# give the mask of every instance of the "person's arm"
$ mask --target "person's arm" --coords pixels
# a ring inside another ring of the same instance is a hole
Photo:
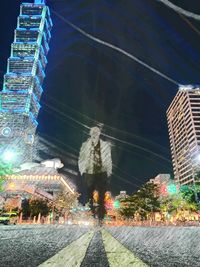
[[[83,143],[80,150],[79,155],[78,164],[79,170],[81,174],[81,176],[84,172],[85,165],[84,152],[84,147],[85,147],[84,143]]]
[[[106,147],[107,145],[106,150],[106,159],[105,157],[106,169],[107,175],[108,177],[111,176],[112,172],[112,163],[111,148],[111,144],[107,142]]]

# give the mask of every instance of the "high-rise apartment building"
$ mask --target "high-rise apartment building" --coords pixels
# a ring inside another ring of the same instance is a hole
[[[4,77],[3,89],[0,93],[0,142],[1,146],[6,144],[12,147],[17,145],[31,147],[34,142],[34,137],[37,126],[38,125],[37,118],[40,107],[39,103],[42,92],[43,92],[42,85],[45,75],[45,69],[47,62],[47,56],[49,49],[49,43],[51,36],[50,32],[52,27],[52,21],[50,17],[49,9],[46,5],[44,0],[35,0],[35,3],[22,3],[20,7],[20,14],[17,20],[17,27],[14,36],[14,41],[11,46],[11,54],[8,60],[7,68],[7,72]]]
[[[174,174],[175,181],[181,184],[191,184],[198,180],[195,176],[200,169],[200,88],[191,86],[181,86],[169,107],[167,111],[167,117],[169,134],[172,159]]]

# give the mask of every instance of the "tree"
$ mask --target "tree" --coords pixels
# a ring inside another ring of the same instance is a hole
[[[30,212],[31,216],[38,216],[39,214],[39,213],[43,216],[49,215],[47,214],[49,213],[51,208],[47,200],[45,200],[37,198],[38,199],[31,199],[29,203],[30,205]]]
[[[130,216],[136,217],[136,215],[139,215],[142,220],[147,219],[148,215],[153,215],[153,212],[158,211],[160,206],[159,198],[158,195],[157,191],[158,191],[157,185],[156,185],[152,183],[147,183],[141,187],[137,192],[133,194],[129,197],[123,200],[121,200],[122,206],[121,204],[122,208],[120,210],[121,215],[125,217],[132,217]]]
[[[146,184],[142,186],[140,190],[137,192],[138,202],[138,212],[140,215],[142,219],[147,219],[148,215],[149,215],[153,216],[153,212],[159,211],[160,207],[160,205],[158,193],[158,186],[153,183],[146,183]]]
[[[74,194],[70,193],[66,191],[62,191],[64,192],[59,193],[56,197],[53,203],[54,211],[56,211],[61,214],[64,215],[68,214],[71,208],[75,206],[77,206],[78,202],[78,198],[79,194],[75,192]]]
[[[130,218],[133,217],[137,209],[137,206],[135,200],[135,196],[133,195],[131,196],[130,196],[120,200],[120,207],[119,212],[122,216],[126,218]]]
[[[200,186],[198,183],[197,185],[193,185],[189,186],[188,185],[184,185],[180,187],[180,192],[184,199],[185,199],[189,202],[191,203],[195,203],[196,201],[196,194],[198,198],[200,201]]]
[[[24,217],[27,218],[30,216],[31,211],[30,206],[30,202],[29,204],[30,200],[29,199],[25,199],[22,201],[21,210],[22,212]]]
[[[196,203],[192,202],[189,201],[180,194],[175,194],[177,195],[169,196],[162,198],[160,207],[163,214],[167,215],[167,214],[171,215],[175,214],[179,217],[180,217],[184,218],[186,213],[189,213],[197,210],[197,206]]]
[[[12,168],[12,164],[8,163],[3,162],[5,161],[0,160],[0,192],[3,191],[3,185],[5,181],[4,180],[5,176],[13,173]]]

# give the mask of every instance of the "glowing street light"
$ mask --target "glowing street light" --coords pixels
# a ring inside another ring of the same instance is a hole
[[[14,151],[10,150],[6,150],[3,154],[3,160],[6,162],[10,162],[14,161],[15,157],[16,157],[16,153]]]
[[[198,154],[196,158],[197,162],[200,163],[200,154]]]
[[[16,189],[16,184],[14,182],[10,182],[7,187],[8,190],[13,191]]]

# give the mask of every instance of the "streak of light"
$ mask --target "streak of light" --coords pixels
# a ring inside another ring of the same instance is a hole
[[[52,10],[53,13],[62,20],[69,25],[74,29],[86,37],[94,41],[110,48],[122,54],[135,61],[144,67],[150,70],[158,75],[163,78],[169,81],[174,84],[178,85],[179,87],[179,82],[175,80],[164,74],[158,70],[151,66],[146,63],[133,55],[120,48],[119,47],[107,42],[96,37],[86,32],[74,24],[58,13],[56,11]]]
[[[188,17],[192,18],[196,20],[200,20],[200,15],[194,13],[186,10],[174,4],[167,0],[156,0],[160,2],[161,2],[178,13],[182,14]]]
[[[75,193],[73,188],[72,190],[71,188],[62,176],[60,179],[63,184],[67,187],[69,191],[73,194]]]
[[[113,137],[104,133],[101,133],[101,135],[106,137],[112,140],[114,140],[130,146],[133,147],[134,147],[149,153],[162,159],[170,163],[171,163],[171,161],[165,157],[164,157],[157,153],[151,151],[151,150],[138,145],[130,143],[130,142],[125,141],[118,138]],[[61,113],[62,116],[66,116],[67,118],[71,119],[75,122],[84,127],[88,129],[90,129],[90,127],[80,122],[79,121],[72,118],[70,117],[72,116],[68,116],[64,113],[56,109],[56,108],[49,105],[47,105],[48,107],[54,109],[52,110],[59,112],[57,113]],[[45,105],[47,104],[43,102]]]
[[[136,186],[138,188],[142,187],[141,186],[140,184],[140,186],[132,182],[128,181],[128,180],[123,178],[115,173],[112,173],[113,176],[122,181],[126,183],[127,184],[131,184],[129,185]]]
[[[150,150],[138,145],[136,145],[126,141],[113,137],[106,134],[101,134],[104,136],[111,139],[122,143],[128,145],[139,149],[149,153],[162,159],[170,163],[172,162],[168,159],[164,157],[157,153],[153,152]]]
[[[116,131],[120,133],[125,134],[134,138],[136,138],[151,144],[161,148],[162,149],[168,152],[169,150],[165,147],[158,144],[148,139],[132,133],[125,131],[121,129],[119,129],[115,127],[110,126],[106,124],[103,124],[103,128],[106,128],[111,130]],[[95,125],[96,125],[100,124],[100,122],[96,120],[93,119],[85,114],[82,113],[74,109],[68,105],[65,104],[57,100],[49,95],[48,96],[48,97],[59,104],[59,106],[61,105],[72,111],[72,112],[77,114],[81,116],[86,118],[88,120]]]
[[[116,169],[117,169],[123,173],[123,174],[127,175],[137,181],[141,183],[141,179],[140,179],[136,177],[131,175],[124,171],[120,168],[114,164],[111,165]]]
[[[75,171],[71,169],[67,168],[63,168],[63,170],[73,175],[78,176],[78,172]]]
[[[113,176],[115,176],[121,180],[127,183],[135,186],[139,187],[141,186],[137,185],[136,184],[131,182],[126,179],[122,178],[121,176],[117,175],[114,173],[113,172]],[[123,173],[130,176],[132,178],[140,182],[142,181],[138,178],[136,178],[136,177],[126,173],[127,172],[125,172],[120,168],[113,164],[113,167],[119,170]],[[73,171],[74,170],[70,170],[65,168],[63,169],[70,172],[74,172],[71,174],[75,175],[78,175],[78,173]],[[59,143],[60,143],[65,146],[67,145],[65,144],[64,143],[59,141]],[[44,134],[44,136],[50,137],[48,135]],[[51,144],[53,146],[50,142],[46,141],[49,143],[47,144]],[[64,150],[60,149],[58,149],[62,151]],[[56,138],[51,138],[54,139]],[[77,156],[76,158],[78,159]],[[65,153],[66,155],[66,152]]]
[[[120,170],[123,174],[127,175],[135,180],[138,180],[136,181],[140,182],[142,181],[138,178],[134,176],[127,173],[120,168],[114,164],[113,163],[113,167],[116,169]],[[114,173],[113,176],[115,176],[119,179],[126,182],[126,183],[139,187],[141,186],[137,185],[136,184],[131,182],[126,179],[122,178],[121,176],[117,175]],[[64,143],[60,141],[55,138],[50,137],[51,139],[55,140],[60,143],[63,144],[61,145],[66,147],[68,146]],[[55,148],[57,149],[63,153],[68,156],[67,152],[57,147]],[[78,175],[78,173],[73,171],[72,169],[72,171],[64,168],[64,170],[70,171],[69,172],[70,172],[74,175]],[[41,140],[51,146],[55,146],[49,142],[45,140]],[[76,158],[77,160],[78,158],[78,157],[72,154],[72,156]],[[48,137],[49,137],[47,134],[41,134]],[[76,152],[78,153],[77,149]],[[71,153],[70,154],[71,156]]]
[[[163,161],[161,161],[157,159],[156,159],[153,157],[149,157],[149,155],[142,155],[142,154],[137,152],[134,150],[128,149],[128,148],[124,146],[119,145],[118,144],[117,149],[125,151],[134,155],[138,158],[142,157],[143,158],[147,160],[148,161],[154,162],[153,163],[153,164],[155,163],[160,166],[162,166],[162,168],[166,169],[166,163],[163,163]]]
[[[42,136],[45,136],[52,140],[53,140],[59,143],[64,147],[68,147],[67,148],[72,150],[77,154],[72,154],[65,151],[65,154],[68,154],[76,159],[78,159],[78,156],[77,156],[79,152],[78,150],[62,142],[56,138],[48,135],[44,133],[38,133]],[[49,142],[48,144],[50,145],[51,144],[51,146],[55,146],[54,145]],[[64,153],[64,150],[59,148],[59,150],[63,151]],[[56,147],[57,149],[57,146]]]
[[[130,181],[126,179],[121,177],[122,176],[115,174],[117,173],[113,173],[113,177],[114,176],[120,180],[126,183],[137,187],[138,188],[140,188],[141,185],[139,185]],[[129,177],[133,178],[133,179],[138,181],[140,182],[142,181],[138,178],[136,178],[136,177],[126,173],[120,168],[113,164],[113,167],[119,170],[123,173],[127,175],[129,175]],[[65,171],[72,173],[72,174],[77,176],[79,174],[73,170],[71,170],[64,168]],[[48,141],[48,145],[50,144]],[[61,144],[64,145],[64,143]],[[48,136],[47,134],[46,136]],[[53,137],[52,139],[54,139]],[[61,150],[60,148],[59,150]]]
[[[198,34],[200,35],[200,31],[185,17],[181,14],[178,15],[187,23],[190,28]]]
[[[50,105],[47,103],[43,101],[41,102],[43,103],[49,108],[55,111],[61,115],[67,118],[68,118],[78,124],[84,127],[85,128],[90,129],[90,127],[85,124],[84,124],[68,115],[65,113],[57,109],[51,105]]]
[[[101,135],[106,137],[112,140],[117,141],[119,142],[135,148],[137,148],[151,154],[160,158],[163,160],[167,161],[167,162],[171,163],[171,161],[165,157],[157,153],[153,152],[149,149],[143,147],[139,145],[134,144],[114,137],[106,134],[105,133],[101,133]],[[63,112],[50,105],[43,101],[43,103],[51,109],[55,111],[65,117],[72,120],[74,122],[82,126],[87,129],[90,129],[90,127],[71,117],[72,116],[65,115],[67,114]]]

